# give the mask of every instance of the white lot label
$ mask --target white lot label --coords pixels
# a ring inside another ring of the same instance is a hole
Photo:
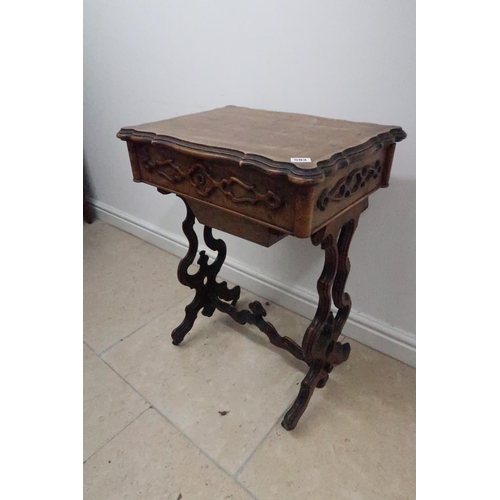
[[[309,163],[311,162],[311,158],[292,158],[289,160],[293,163]]]

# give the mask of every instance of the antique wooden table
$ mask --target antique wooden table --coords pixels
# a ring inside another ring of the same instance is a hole
[[[121,129],[117,136],[127,142],[134,180],[155,186],[161,194],[175,193],[183,199],[188,210],[182,228],[189,242],[188,254],[181,260],[178,269],[178,281],[196,291],[193,301],[186,307],[184,320],[172,333],[173,344],[178,346],[192,327],[199,311],[210,317],[216,309],[228,314],[240,324],[254,324],[267,335],[271,343],[286,350],[309,366],[298,395],[282,422],[284,429],[293,430],[305,410],[315,388],[324,387],[333,368],[347,359],[351,350],[348,343],[341,344],[338,340],[351,308],[351,299],[344,290],[349,271],[348,249],[361,213],[368,205],[368,196],[380,187],[387,187],[396,143],[407,136],[400,127],[342,121],[311,116],[228,106],[223,108]],[[268,247],[288,235],[310,239],[325,251],[324,267],[317,283],[319,302],[315,316],[305,332],[301,346],[288,337],[279,335],[271,323],[265,320],[266,311],[259,302],[250,303],[249,310],[236,309],[241,287],[229,288],[226,282],[215,281],[227,254],[225,242],[212,236],[212,227]],[[204,226],[204,239],[208,247],[217,252],[217,258],[210,265],[206,253],[201,251],[198,259],[199,271],[190,275],[187,270],[197,256],[198,242],[194,228],[195,216]],[[338,313],[332,313],[332,298]]]

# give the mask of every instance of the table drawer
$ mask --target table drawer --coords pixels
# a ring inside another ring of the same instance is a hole
[[[156,145],[128,142],[130,156],[135,181],[148,183],[157,187],[235,212],[288,232],[293,232],[293,204],[289,201],[294,199],[293,191],[295,187],[289,184],[285,175],[268,176],[259,169],[246,165],[244,169],[235,161],[203,155],[186,154],[173,148]]]

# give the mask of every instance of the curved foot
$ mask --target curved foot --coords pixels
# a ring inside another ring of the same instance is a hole
[[[284,429],[289,430],[294,429],[305,410],[313,393],[315,388],[324,378],[324,374],[322,368],[322,364],[318,362],[311,366],[306,376],[301,383],[299,394],[291,407],[285,415],[281,424]]]
[[[198,314],[198,313],[203,306],[203,302],[197,294],[193,300],[190,304],[186,306],[185,311],[185,317],[182,323],[176,328],[172,332],[171,336],[173,345],[179,345],[183,340],[185,336],[191,329]]]
[[[287,414],[281,423],[282,427],[286,430],[288,431],[292,430],[296,427],[298,420],[294,420],[289,417],[287,419],[288,414],[287,412]]]

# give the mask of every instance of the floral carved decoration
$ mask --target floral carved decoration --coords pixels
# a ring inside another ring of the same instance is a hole
[[[360,189],[364,187],[373,179],[377,179],[382,171],[382,163],[378,159],[374,166],[364,166],[353,170],[348,175],[343,177],[337,182],[333,188],[329,189],[327,188],[323,190],[318,199],[317,205],[320,210],[324,211],[330,202],[337,202],[350,197]]]

